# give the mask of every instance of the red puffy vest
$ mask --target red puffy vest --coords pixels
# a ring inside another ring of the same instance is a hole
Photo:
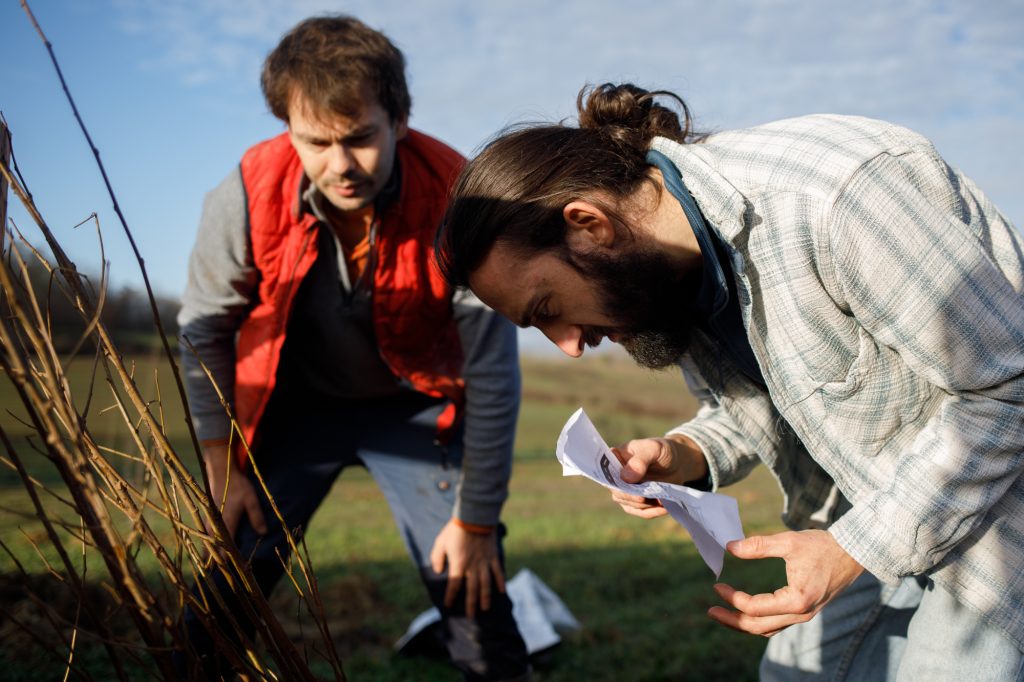
[[[376,267],[373,274],[373,320],[380,354],[393,373],[409,382],[418,392],[452,401],[439,420],[439,435],[446,436],[460,415],[464,397],[461,344],[452,314],[451,292],[433,261],[433,238],[445,208],[449,190],[465,160],[457,152],[429,136],[412,130],[396,145],[402,184],[399,197],[380,217],[376,243]],[[260,275],[256,303],[238,330],[234,410],[246,441],[251,444],[273,389],[292,304],[299,285],[317,258],[316,219],[312,214],[298,215],[299,188],[304,171],[286,133],[249,148],[241,160],[241,172],[247,196],[253,258]]]

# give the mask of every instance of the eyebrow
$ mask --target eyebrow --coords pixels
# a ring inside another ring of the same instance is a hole
[[[333,142],[337,140],[342,140],[362,137],[376,132],[376,126],[372,123],[363,127],[352,130],[341,136],[336,136],[332,135],[326,137],[311,133],[305,132],[295,132],[295,135],[301,140],[305,142]]]
[[[533,295],[524,310],[517,325],[521,328],[528,328],[532,326],[533,313],[543,295],[542,293],[538,292]]]

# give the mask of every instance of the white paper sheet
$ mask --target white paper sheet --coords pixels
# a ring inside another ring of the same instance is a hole
[[[512,614],[530,656],[560,643],[563,635],[580,630],[581,625],[557,594],[530,570],[524,568],[506,583],[506,592],[513,605]],[[441,620],[441,614],[436,608],[432,607],[417,616],[411,623],[406,632],[395,645],[395,650],[401,650],[413,641],[424,629],[437,627]]]
[[[699,491],[687,487],[661,482],[627,483],[621,480],[621,465],[581,407],[569,419],[563,428],[556,445],[556,455],[562,466],[564,476],[582,475],[610,489],[618,489],[631,494],[660,500],[670,515],[689,532],[700,554],[717,578],[721,572],[724,560],[725,545],[730,541],[744,538],[736,499],[725,495]]]

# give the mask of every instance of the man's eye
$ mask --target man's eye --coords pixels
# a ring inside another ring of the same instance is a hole
[[[545,322],[554,319],[555,315],[546,309],[535,311],[534,318],[534,322]]]

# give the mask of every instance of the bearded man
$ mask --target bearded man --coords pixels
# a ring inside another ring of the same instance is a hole
[[[693,133],[686,105],[672,94],[608,83],[579,95],[579,124],[518,128],[493,140],[462,172],[437,242],[439,259],[450,283],[470,287],[481,299],[522,326],[535,326],[573,358],[607,336],[649,368],[678,364],[703,405],[695,417],[663,436],[631,441],[619,448],[626,481],[661,480],[711,490],[738,481],[760,462],[769,467],[785,493],[784,521],[792,531],[729,543],[728,550],[741,559],[780,557],[786,561],[787,585],[774,593],[752,595],[725,583],[714,587],[727,606],[710,609],[710,618],[734,629],[770,637],[761,668],[762,679],[1024,679],[1024,239],[972,181],[945,163],[926,139],[906,128],[858,117],[818,115],[706,136]],[[648,518],[666,513],[656,502],[617,493],[614,498],[629,513]],[[674,98],[676,111],[655,101]]]

